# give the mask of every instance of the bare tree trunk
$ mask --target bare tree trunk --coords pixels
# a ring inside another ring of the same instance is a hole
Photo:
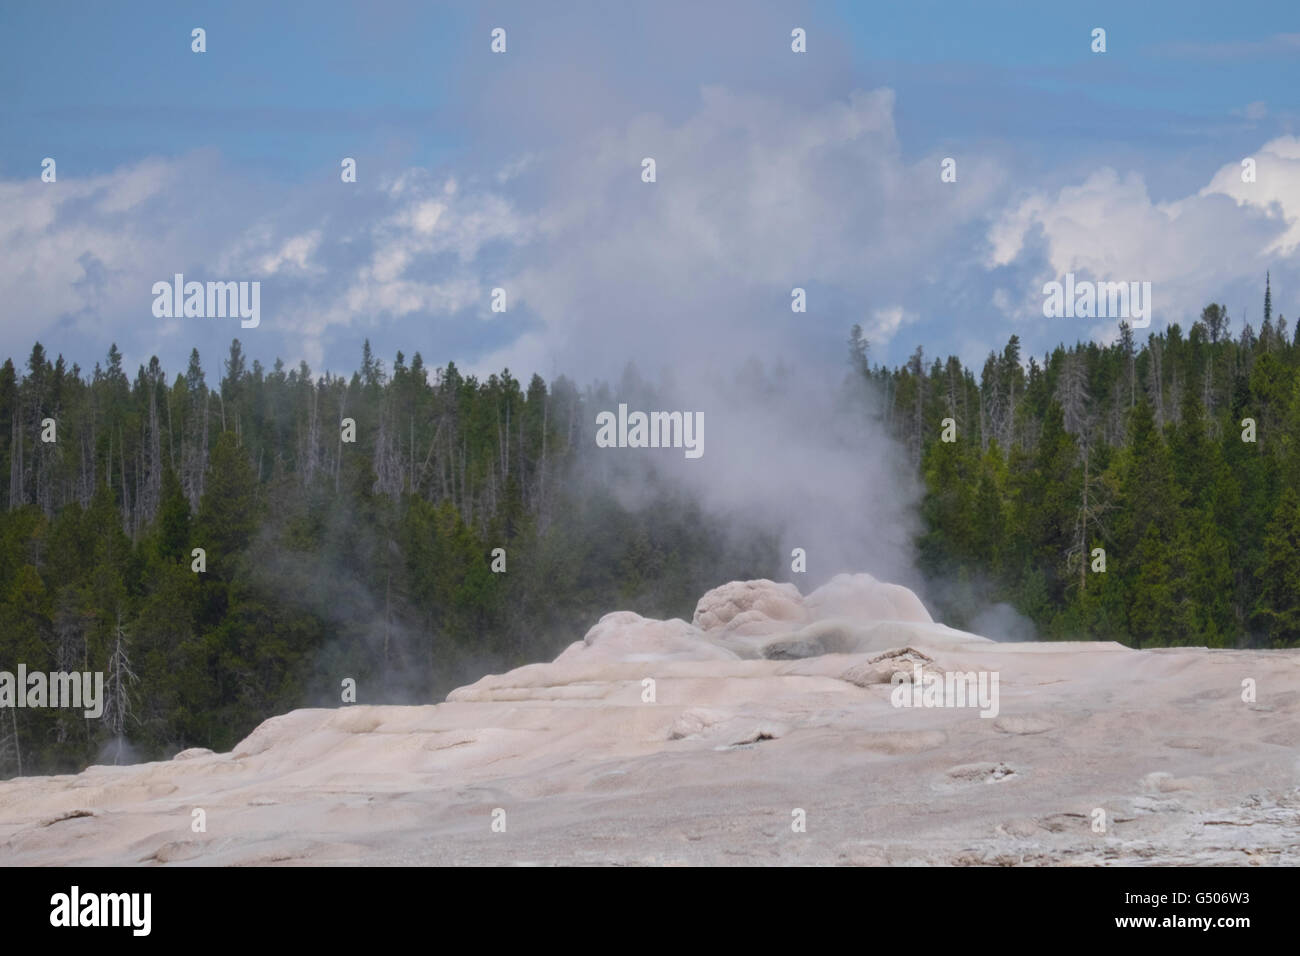
[[[979,393],[979,425],[981,449],[982,454],[987,453],[988,447],[988,436],[986,424],[984,394],[982,388]]]
[[[1010,449],[1014,443],[1016,401],[1015,390],[1015,378],[1009,375],[1009,403],[1005,421],[1005,448]]]
[[[335,493],[337,494],[339,490],[342,449],[342,431],[341,422],[346,413],[346,395],[340,403],[339,413],[340,423],[337,445],[337,454],[334,471],[335,487]]]
[[[543,416],[541,457],[538,474],[538,504],[539,524],[542,524],[542,531],[548,523],[546,516],[546,483],[548,424],[550,398],[549,394],[543,399]]]
[[[462,447],[460,456],[461,468],[461,497],[465,509],[463,518],[465,525],[470,526],[473,511],[471,497],[467,488],[467,436],[462,441]]]
[[[20,410],[15,410],[12,423],[11,454],[11,473],[9,510],[13,511],[21,507],[24,499],[23,478],[23,437],[19,426]]]
[[[132,708],[129,694],[131,685],[138,679],[133,670],[126,647],[126,635],[119,610],[114,631],[114,642],[108,663],[108,684],[103,717],[117,744],[115,763],[120,759],[127,720],[132,716]]]
[[[131,526],[132,514],[132,509],[125,468],[125,444],[124,437],[119,429],[119,437],[121,438],[122,452],[119,456],[122,482],[122,513],[124,531],[134,539]]]
[[[176,462],[174,442],[174,427],[172,413],[172,408],[170,400],[171,394],[170,390],[165,391],[167,407],[168,421],[169,457],[169,461],[173,471],[177,467]]]
[[[81,460],[78,495],[83,508],[87,506],[89,500],[87,492],[91,484],[87,470],[86,436],[84,432],[80,435],[79,446]]]
[[[1089,479],[1089,452],[1085,445],[1084,452],[1084,467],[1082,497],[1082,517],[1079,523],[1080,536],[1078,543],[1080,558],[1080,592],[1082,593],[1086,588],[1087,557],[1088,553],[1087,544],[1087,526]]]
[[[1155,417],[1157,428],[1163,430],[1165,422],[1163,398],[1162,352],[1159,339],[1153,335],[1150,339],[1150,350],[1152,358],[1153,392],[1152,398],[1155,409]]]

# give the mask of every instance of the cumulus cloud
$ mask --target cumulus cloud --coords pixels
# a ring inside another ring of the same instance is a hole
[[[126,309],[133,295],[141,297],[147,313],[148,301],[139,290],[144,264],[156,260],[174,241],[182,226],[166,221],[166,194],[176,186],[177,170],[171,163],[151,160],[107,174],[78,180],[65,172],[55,183],[45,183],[34,177],[24,181],[0,181],[0,206],[6,213],[0,220],[0,296],[6,304],[5,344],[14,350],[48,332],[56,322],[72,323],[74,328],[94,322],[96,311]]]
[[[1242,182],[1242,166],[1237,160],[1223,165],[1197,193],[1165,201],[1153,200],[1142,175],[1103,168],[1055,193],[1034,190],[995,219],[988,230],[986,264],[991,269],[1020,265],[1028,266],[1018,287],[1001,286],[993,294],[994,302],[1023,316],[1041,316],[1043,283],[1070,273],[1101,281],[1152,281],[1157,319],[1179,322],[1199,314],[1200,307],[1244,280],[1255,284],[1267,268],[1296,271],[1295,251],[1300,242],[1300,140],[1287,136],[1264,144],[1256,153],[1256,181]],[[1114,322],[1103,323],[1088,331],[1103,338],[1114,334]]]
[[[1263,250],[1266,254],[1291,255],[1300,244],[1300,138],[1289,136],[1275,139],[1263,145],[1252,157],[1255,161],[1255,182],[1243,182],[1241,164],[1232,162],[1220,169],[1198,196],[1205,197],[1224,195],[1232,198],[1239,207],[1246,207],[1278,225],[1280,234]]]
[[[64,175],[55,182],[0,182],[0,201],[8,213],[0,222],[0,293],[13,309],[3,333],[6,350],[21,353],[32,341],[72,326],[104,349],[113,340],[123,343],[129,361],[144,361],[149,350],[165,351],[174,342],[173,366],[194,343],[219,352],[237,335],[258,337],[253,350],[321,362],[330,336],[360,332],[414,314],[429,318],[487,305],[484,249],[522,242],[531,227],[506,198],[487,190],[462,189],[454,178],[414,169],[363,194],[363,201],[313,186],[282,192],[247,182],[220,164],[212,154],[202,153],[169,160],[154,157],[87,180]],[[219,320],[154,319],[151,310],[153,282],[171,279],[178,272],[193,280],[261,280],[269,341]]]

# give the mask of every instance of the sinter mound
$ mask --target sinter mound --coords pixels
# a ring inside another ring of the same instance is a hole
[[[1300,651],[1129,650],[1113,643],[997,643],[935,623],[912,591],[860,574],[839,576],[804,598],[793,585],[761,580],[728,583],[703,595],[691,620],[652,621],[626,611],[608,614],[553,661],[485,677],[435,705],[298,710],[266,721],[229,754],[190,748],[169,761],[125,767],[93,767],[75,776],[21,778],[0,784],[0,860],[14,864],[90,864],[771,863],[1300,863]],[[896,706],[895,673],[943,681],[959,674],[998,676],[997,715],[971,707]],[[1257,699],[1242,700],[1245,678],[1256,681]],[[204,810],[206,832],[193,832],[194,810]]]

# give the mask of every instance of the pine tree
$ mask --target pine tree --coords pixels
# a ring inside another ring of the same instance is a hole
[[[1254,608],[1253,622],[1274,646],[1300,646],[1300,500],[1294,488],[1289,486],[1284,489],[1264,537],[1262,559],[1256,572],[1260,587],[1259,597]]]
[[[212,449],[211,462],[205,481],[205,491],[199,507],[193,540],[196,546],[205,548],[209,572],[221,568],[220,574],[228,578],[234,572],[226,563],[250,542],[258,526],[256,478],[246,455],[238,446],[233,432],[222,432]]]
[[[172,562],[189,560],[190,508],[174,470],[168,465],[163,472],[161,487],[161,500],[157,518],[157,529],[155,534],[156,552],[159,559]]]

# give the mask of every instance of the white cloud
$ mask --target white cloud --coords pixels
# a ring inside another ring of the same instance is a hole
[[[1300,245],[1300,138],[1289,136],[1275,139],[1263,145],[1253,156],[1256,162],[1256,182],[1242,183],[1240,162],[1230,163],[1219,170],[1208,185],[1200,191],[1199,196],[1225,195],[1230,197],[1240,206],[1248,206],[1285,225],[1285,230],[1262,251],[1288,256]]]
[[[12,352],[29,346],[32,341],[48,333],[53,322],[69,316],[80,327],[89,326],[100,314],[127,311],[138,305],[140,316],[150,315],[150,282],[161,277],[148,267],[164,258],[167,250],[174,248],[185,226],[176,219],[151,215],[163,195],[176,188],[178,166],[168,161],[149,160],[105,174],[79,180],[64,167],[56,183],[45,183],[36,178],[0,182],[0,261],[0,301],[6,302],[5,344]]]
[[[1288,137],[1269,142],[1257,150],[1258,182],[1241,183],[1241,166],[1236,160],[1220,168],[1200,192],[1170,201],[1153,202],[1142,177],[1135,173],[1121,175],[1109,167],[1097,170],[1080,183],[1062,188],[1055,195],[1035,191],[996,219],[988,229],[988,268],[1009,266],[1023,260],[1030,235],[1041,229],[1047,269],[1028,278],[1021,289],[1000,290],[999,304],[1013,303],[1017,314],[1027,317],[1042,308],[1041,284],[1070,272],[1104,281],[1152,281],[1156,316],[1171,321],[1198,314],[1200,306],[1221,294],[1225,286],[1246,277],[1260,276],[1279,257],[1290,257],[1300,245],[1300,140]],[[1091,330],[1095,335],[1111,336],[1113,322]]]
[[[916,321],[920,316],[907,311],[900,306],[896,306],[888,308],[875,310],[872,321],[865,330],[868,339],[874,344],[883,344],[889,342],[903,326]]]

